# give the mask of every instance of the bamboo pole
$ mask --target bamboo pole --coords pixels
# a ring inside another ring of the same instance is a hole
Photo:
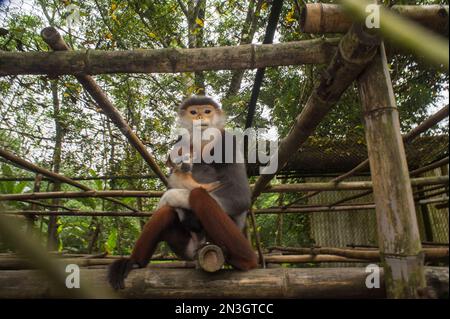
[[[112,175],[90,176],[81,176],[67,177],[75,181],[86,180],[120,180],[145,179],[149,179],[156,178],[158,177],[154,174],[145,174],[141,175]],[[7,181],[34,181],[34,177],[0,177],[0,182]],[[45,178],[42,180],[47,181],[51,179]]]
[[[449,158],[448,157],[431,164],[410,172],[410,177],[421,175],[421,174],[442,166],[448,164],[449,160]],[[343,198],[331,204],[330,205],[330,206],[334,206],[340,204],[372,194],[372,190],[361,193]],[[434,190],[443,187],[445,187],[445,185],[438,185],[437,187],[433,187],[427,190],[424,191],[427,191]],[[289,207],[288,205],[285,207]]]
[[[415,195],[418,195],[422,192],[428,192],[433,191],[447,187],[444,185],[436,185],[438,186],[433,186],[425,189],[422,191],[420,190],[414,191],[413,196],[416,197],[418,197]]]
[[[9,200],[41,199],[62,198],[79,198],[98,197],[102,198],[106,196],[109,197],[161,197],[164,192],[162,191],[133,191],[117,190],[103,191],[89,190],[91,191],[77,192],[70,191],[54,192],[26,193],[20,194],[0,194],[0,201]]]
[[[309,33],[344,33],[348,31],[353,21],[352,17],[345,10],[341,5],[336,4],[314,3],[309,3],[302,9],[300,20],[300,28],[302,32]],[[399,14],[406,18],[410,19],[438,33],[448,36],[449,32],[449,5],[395,5],[389,8],[392,12]]]
[[[29,200],[57,198],[75,198],[98,197],[140,197],[157,198],[163,195],[165,191],[152,191],[130,190],[115,190],[103,191],[89,190],[91,191],[77,192],[72,191],[54,192],[24,193],[18,194],[0,194],[0,201],[11,200]],[[337,184],[333,183],[313,183],[289,184],[271,185],[262,191],[268,193],[299,192],[317,190],[331,191],[340,190],[363,190],[372,188],[372,181],[362,181],[360,182],[345,182]],[[449,185],[449,176],[438,176],[436,177],[426,177],[411,179],[411,186],[440,185]]]
[[[409,143],[421,134],[434,126],[444,119],[449,117],[449,106],[447,103],[447,105],[421,123],[415,128],[413,129],[403,136],[402,136],[404,143]]]
[[[364,111],[365,130],[374,189],[379,245],[386,276],[386,286],[388,298],[418,298],[425,287],[424,266],[424,261],[411,186],[402,137],[400,131],[400,124],[383,44],[378,55],[358,80],[358,87]]]
[[[69,178],[62,175],[38,166],[19,157],[5,150],[0,148],[0,156],[17,165],[25,169],[35,173],[38,173],[51,179],[51,180],[65,183],[71,185],[84,191],[94,191],[86,186]],[[106,198],[105,199],[118,204],[129,209],[133,211],[138,211],[130,206],[116,199]],[[53,207],[59,207],[60,205],[52,204]]]
[[[405,49],[414,54],[426,60],[439,68],[445,68],[448,72],[449,66],[449,43],[448,38],[443,37],[412,21],[390,11],[382,6],[378,6],[380,22],[377,28],[380,33],[386,39],[394,42],[396,46]],[[366,21],[368,17],[367,7],[374,3],[366,0],[340,0],[356,21]]]
[[[449,157],[447,157],[431,164],[427,165],[423,167],[410,172],[410,175],[413,176],[417,176],[429,171],[443,166],[448,164],[449,162]]]
[[[333,247],[313,247],[309,248],[293,247],[286,247],[274,246],[269,248],[270,251],[278,251],[288,253],[295,253],[300,255],[315,256],[325,255],[334,256],[339,256],[353,259],[366,260],[379,261],[380,257],[380,253],[379,250],[372,250],[350,249],[337,248]],[[445,248],[424,248],[425,257],[427,261],[444,259],[449,257],[449,247]],[[278,256],[268,256],[265,258],[276,257],[280,257]],[[283,255],[283,257],[294,256],[292,255]],[[274,263],[273,259],[270,261]]]
[[[295,264],[306,263],[323,263],[334,262],[357,263],[366,263],[372,261],[377,261],[377,258],[369,259],[362,259],[350,258],[336,255],[326,254],[309,255],[303,254],[305,255],[269,255],[265,257],[267,263],[291,263]]]
[[[342,212],[366,210],[371,210],[375,209],[375,204],[354,204],[350,205],[333,206],[331,207],[326,205],[313,207],[291,207],[287,208],[281,207],[268,208],[255,210],[255,214],[276,214],[299,213],[305,213],[328,212]]]
[[[27,222],[28,220],[27,227],[27,232],[25,232],[29,235],[32,235],[33,227],[34,227],[34,223],[36,219],[36,215],[31,215],[31,214],[26,216]],[[36,174],[34,182],[33,191],[34,192],[39,192],[40,190],[42,179],[42,175],[40,174]],[[30,204],[30,210],[35,211],[33,210],[37,210],[37,206],[39,206],[35,203],[33,202],[31,203]]]
[[[138,151],[150,167],[166,186],[168,185],[167,179],[150,153],[119,112],[110,101],[107,96],[97,84],[91,76],[85,75],[76,75],[77,80],[82,84],[85,89],[92,97],[96,101],[98,105],[108,117],[117,127],[128,140],[131,145]],[[42,30],[41,35],[45,42],[55,51],[69,51],[69,48],[55,28],[51,27],[47,27]],[[75,61],[71,61],[71,63],[75,63]]]
[[[404,143],[410,143],[417,137],[422,133],[426,131],[434,126],[449,116],[449,105],[447,105],[441,109],[437,112],[428,118],[406,134],[402,136]],[[361,171],[369,167],[369,159],[362,162],[350,171],[334,179],[334,181],[338,182],[346,179],[352,176],[356,173]]]
[[[60,208],[69,211],[76,211],[77,209],[67,207],[60,205],[56,205],[43,203],[38,201],[29,200],[25,200],[22,202],[25,202],[37,205],[38,206],[50,208]]]
[[[358,204],[353,204],[333,206],[317,205],[306,205],[299,207],[291,207],[287,208],[283,207],[277,207],[253,210],[255,214],[276,214],[299,213],[331,212],[345,212],[357,210],[357,211],[364,210],[372,210],[376,208],[375,203],[362,203]],[[0,212],[0,214],[11,215],[22,215],[29,216],[27,215],[46,216],[85,216],[108,217],[151,217],[154,212],[147,212],[143,211],[135,212],[111,211],[46,211],[24,210],[5,210]],[[426,199],[421,199],[417,201],[418,204],[423,205],[442,203],[448,203],[449,197],[445,197]]]
[[[449,105],[447,105],[441,109],[406,134],[402,136],[404,143],[409,143],[411,142],[422,133],[426,131],[443,120],[449,116]],[[351,170],[337,177],[332,179],[331,182],[338,183],[344,180],[369,167],[369,159],[366,159]],[[441,160],[417,170],[410,173],[411,176],[415,176],[432,169],[439,167],[448,163],[448,157]],[[321,191],[317,191],[305,195],[293,201],[284,207],[288,207],[305,199],[310,198],[317,195],[321,193]],[[341,203],[349,200],[354,199],[368,195],[371,192],[363,192],[365,193],[354,195],[351,197],[337,201],[336,203]]]
[[[324,73],[316,86],[302,111],[294,123],[288,135],[280,142],[277,154],[275,154],[269,161],[278,163],[278,167],[277,172],[283,168],[293,153],[298,150],[301,146],[314,131],[317,126],[326,115],[336,104],[343,93],[352,83],[372,59],[376,52],[376,49],[379,44],[379,37],[371,35],[363,30],[362,26],[355,24],[342,39],[339,45],[339,48],[328,68]],[[276,174],[262,174],[257,181],[253,193],[253,201],[263,191],[266,186]]]
[[[13,215],[22,215],[29,216],[27,215],[44,216],[53,216],[51,215],[60,216],[75,216],[110,217],[151,217],[153,214],[153,212],[143,211],[135,212],[113,211],[46,211],[24,210],[5,210],[0,212],[0,214]]]
[[[379,289],[367,289],[365,282],[368,274],[364,267],[349,267],[347,268],[299,268],[257,269],[244,272],[225,270],[212,274],[192,269],[137,269],[130,273],[125,282],[125,289],[118,292],[119,296],[125,298],[174,298],[178,299],[207,298],[248,298],[252,299],[267,298],[378,298],[386,298],[384,283],[384,271],[380,270],[380,281],[381,285]],[[36,270],[13,270],[0,272],[0,298],[53,298],[62,296],[50,287],[47,280]],[[429,287],[436,297],[445,298],[448,294],[448,267],[426,267],[426,273]],[[93,285],[100,288],[108,289],[105,269],[89,269],[81,268],[80,277],[85,279]]]
[[[263,192],[275,193],[290,192],[294,192],[313,191],[317,190],[324,191],[349,190],[361,190],[372,189],[372,185],[373,185],[371,181],[356,181],[352,182],[342,182],[337,184],[333,182],[324,182],[306,183],[284,184],[271,185],[266,187]],[[449,176],[437,176],[435,177],[427,177],[417,178],[411,179],[411,185],[414,186],[439,185],[439,184],[448,185],[449,183]]]
[[[117,260],[117,258],[79,258],[73,257],[65,258],[62,256],[56,258],[59,262],[65,265],[74,264],[80,267],[84,267],[107,266],[111,264]],[[8,257],[0,257],[0,271],[9,270],[16,270],[33,269],[37,268],[34,264],[27,259],[22,258]],[[157,261],[153,261],[146,267],[151,268],[184,268],[186,267],[195,268],[195,262],[189,261],[174,260],[176,261],[166,262],[162,263]]]
[[[424,230],[424,240],[432,242],[433,240],[433,233],[431,220],[429,211],[428,206],[424,204],[420,204],[419,207],[422,218]],[[423,188],[424,187],[421,186],[417,187],[417,192],[416,196],[423,197],[425,193]]]
[[[26,74],[50,74],[54,75],[73,74],[91,74],[89,75],[120,73],[167,73],[190,72],[206,70],[227,70],[252,69],[264,67],[309,64],[321,64],[328,63],[336,50],[338,39],[317,39],[274,44],[251,44],[235,46],[186,49],[173,48],[157,49],[145,49],[122,51],[89,50],[49,52],[12,52],[0,51],[0,76]]]

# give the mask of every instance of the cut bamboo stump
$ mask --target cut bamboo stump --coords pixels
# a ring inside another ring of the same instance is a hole
[[[308,3],[302,11],[300,21],[300,29],[306,33],[344,33],[348,31],[352,24],[352,17],[347,14],[341,5],[320,3]],[[412,20],[438,33],[448,36],[449,28],[449,7],[442,5],[393,5],[390,9],[394,12]]]
[[[238,271],[224,270],[214,273],[209,273],[193,269],[138,269],[131,272],[125,282],[125,289],[118,292],[119,296],[125,298],[238,298],[242,299],[275,298],[380,298],[386,297],[383,270],[380,268],[380,288],[370,289],[366,287],[366,279],[368,274],[363,266],[356,268],[297,268],[258,269],[245,272]],[[39,271],[33,270],[0,271],[0,298],[53,298],[62,297],[52,287],[47,280]],[[448,295],[448,285],[449,279],[448,268],[442,267],[427,267],[426,272],[427,281],[433,296],[444,298]],[[110,291],[107,281],[105,269],[81,269],[80,276],[95,287]]]
[[[199,249],[197,253],[197,259],[196,263],[197,267],[207,272],[213,273],[221,269],[225,262],[224,255],[220,247],[210,244]]]

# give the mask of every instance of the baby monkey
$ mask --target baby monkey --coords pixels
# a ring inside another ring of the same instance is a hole
[[[219,181],[208,183],[199,183],[193,178],[192,173],[192,163],[190,155],[185,155],[177,164],[173,162],[169,156],[166,164],[170,169],[171,173],[168,178],[169,188],[191,190],[200,187],[210,192],[217,190],[223,186]]]
[[[168,182],[170,189],[164,193],[158,204],[158,209],[166,205],[173,207],[177,214],[181,223],[190,231],[199,232],[202,228],[198,219],[188,212],[190,209],[190,205],[188,200],[190,191],[199,187],[211,192],[220,189],[224,184],[218,181],[209,183],[200,183],[196,181],[192,175],[192,168],[193,166],[190,155],[185,155],[176,163],[173,162],[169,156],[166,164],[170,169],[170,174],[168,178]],[[197,238],[194,234],[190,234],[193,238]]]

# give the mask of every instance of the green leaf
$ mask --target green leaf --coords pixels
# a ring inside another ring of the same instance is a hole
[[[204,21],[201,19],[197,17],[195,20],[196,24],[200,26],[200,27],[204,27]]]
[[[2,164],[1,168],[2,172],[2,174],[6,177],[11,177],[13,176],[13,172],[10,166],[6,164]]]
[[[14,191],[12,192],[17,193],[23,193],[25,188],[28,186],[28,182],[26,181],[22,181],[17,183],[16,183],[14,187]]]
[[[116,247],[117,243],[117,238],[118,232],[117,234],[117,229],[112,229],[105,244],[105,249],[110,255]]]
[[[103,188],[103,181],[101,180],[94,180],[95,186],[97,190],[102,190]]]

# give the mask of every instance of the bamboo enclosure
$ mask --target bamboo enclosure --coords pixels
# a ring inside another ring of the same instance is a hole
[[[448,156],[408,172],[404,145],[449,116],[448,105],[406,134],[401,136],[399,118],[387,64],[387,60],[383,38],[351,20],[340,5],[315,3],[306,5],[301,16],[301,30],[308,33],[346,33],[340,38],[328,38],[272,44],[248,44],[237,46],[208,48],[113,51],[85,50],[71,51],[54,27],[42,29],[41,36],[54,52],[12,52],[0,51],[0,76],[30,74],[56,76],[66,74],[74,75],[103,111],[119,129],[155,174],[145,176],[158,177],[162,183],[161,187],[167,186],[167,179],[156,160],[95,81],[91,75],[122,73],[167,73],[215,70],[235,70],[306,64],[328,64],[326,71],[321,75],[305,105],[298,105],[301,111],[293,122],[290,131],[280,142],[277,154],[270,159],[278,161],[278,171],[273,174],[261,174],[252,187],[253,203],[261,193],[294,193],[311,192],[288,204],[254,210],[254,214],[269,214],[364,211],[376,210],[379,250],[362,251],[329,247],[290,249],[291,255],[262,255],[260,245],[257,249],[267,263],[380,262],[384,268],[383,288],[375,292],[362,287],[364,269],[354,268],[256,270],[244,273],[219,272],[213,280],[203,273],[188,269],[157,269],[151,272],[144,269],[134,272],[127,281],[130,286],[122,294],[127,297],[165,297],[169,298],[192,297],[276,298],[289,297],[358,297],[419,298],[425,287],[437,284],[429,278],[438,278],[438,282],[448,282],[448,269],[424,267],[424,260],[448,260],[448,248],[424,248],[421,243],[415,206],[448,203],[449,172],[437,177],[416,177],[428,171],[448,164]],[[327,182],[308,182],[292,184],[269,184],[313,133],[326,115],[333,110],[346,90],[355,83],[358,87],[363,113],[368,152],[368,158],[349,171]],[[1,148],[0,156],[17,166],[37,174],[34,192],[17,194],[0,194],[0,201],[22,201],[30,203],[30,210],[4,210],[0,214],[20,216],[30,219],[34,216],[77,216],[152,217],[152,212],[140,210],[121,202],[117,198],[159,198],[164,194],[164,190],[94,190],[77,181],[90,178],[69,178],[33,164]],[[21,298],[59,296],[32,270],[0,271],[0,296]],[[391,10],[448,37],[448,6],[412,6],[394,5]],[[78,211],[59,205],[52,205],[37,200],[65,198],[105,198],[132,211]],[[296,205],[299,201],[327,191],[346,191],[360,190],[365,192],[329,204],[313,205]],[[42,176],[50,180],[68,184],[82,191],[67,191],[41,192],[39,186]],[[99,286],[105,285],[104,271],[99,269],[86,269],[82,271]],[[370,166],[371,181],[343,181]],[[341,204],[374,192],[374,202]],[[111,259],[84,261],[84,266],[101,266],[111,263]],[[210,264],[205,260],[205,269],[219,270],[223,264]],[[13,289],[15,283],[23,284],[26,277],[28,290]],[[0,255],[0,270],[3,262],[14,264],[13,259],[5,260]],[[152,285],[141,285],[150,278],[154,281]],[[49,207],[53,210],[38,210],[37,206]],[[243,289],[236,290],[235,282],[241,283]],[[1,182],[20,178],[0,178]],[[165,280],[169,276],[174,280],[169,283]],[[276,246],[273,250],[287,252]],[[418,187],[420,191],[413,192],[412,187]],[[207,287],[203,283],[208,280],[211,285]]]

